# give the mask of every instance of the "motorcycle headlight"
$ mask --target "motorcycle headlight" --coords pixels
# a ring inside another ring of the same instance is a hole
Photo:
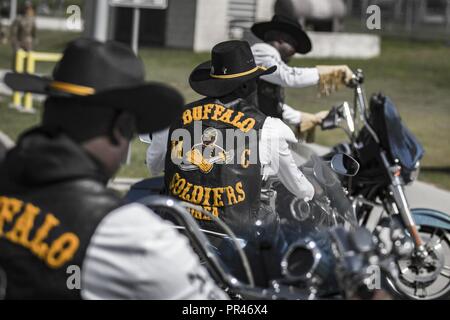
[[[418,161],[415,165],[415,166],[414,170],[412,170],[409,176],[409,180],[408,184],[410,184],[418,179],[418,178],[420,171],[420,162]]]

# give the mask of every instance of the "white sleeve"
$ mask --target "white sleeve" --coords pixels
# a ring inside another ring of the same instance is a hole
[[[283,87],[299,88],[316,85],[319,81],[319,74],[317,68],[309,68],[291,67],[283,62],[277,50],[268,44],[260,44],[253,45],[252,50],[254,54],[256,64],[268,68],[272,66],[278,66],[275,72],[271,74],[262,76],[261,78],[271,83],[279,85]]]
[[[149,170],[153,177],[154,176],[161,175],[164,169],[165,163],[165,157],[167,148],[169,129],[164,129],[164,130],[152,133],[152,137],[150,145],[147,149],[146,158],[146,163]]]
[[[314,187],[297,167],[293,157],[289,148],[288,142],[293,143],[298,143],[291,129],[279,119],[267,117],[265,121],[261,132],[260,153],[260,160],[263,167],[263,173],[265,176],[270,175],[277,175],[280,180],[287,189],[298,198],[309,200],[313,198],[314,194]]]
[[[282,118],[284,122],[290,125],[296,125],[300,124],[301,120],[301,112],[297,110],[293,109],[293,108],[286,104],[283,104],[282,111]]]
[[[267,81],[284,87],[297,88],[301,88],[316,85],[319,80],[319,76],[317,68],[307,68],[291,67],[287,65],[282,61],[279,61],[277,65],[277,69],[274,73],[267,75],[261,76],[262,79]]]
[[[227,295],[218,288],[189,245],[187,239],[176,231],[169,222],[163,220],[143,205],[134,203],[124,206],[113,211],[104,218],[93,235],[87,250],[82,270],[82,283],[81,294],[84,299],[213,299],[228,299]]]

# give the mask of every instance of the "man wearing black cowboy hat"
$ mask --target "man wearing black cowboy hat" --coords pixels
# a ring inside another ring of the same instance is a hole
[[[146,207],[138,204],[122,205],[119,197],[106,188],[106,181],[115,174],[125,156],[134,133],[150,132],[164,128],[179,112],[183,104],[183,98],[176,90],[161,84],[144,82],[144,65],[129,48],[114,42],[102,43],[87,39],[78,39],[68,45],[61,60],[54,69],[52,79],[23,74],[7,74],[4,81],[14,90],[47,94],[41,125],[23,134],[16,145],[7,155],[0,167],[0,267],[7,279],[6,299],[76,299],[80,298],[93,299],[202,299],[227,297],[215,285],[183,237]],[[191,279],[200,279],[201,287]]]
[[[295,53],[305,54],[312,50],[312,45],[308,36],[298,21],[281,15],[274,15],[271,21],[256,23],[251,28],[253,34],[263,41],[252,46],[252,50],[257,65],[266,67],[276,65],[277,69],[273,74],[262,76],[258,83],[258,101],[260,109],[266,114],[283,119],[288,124],[297,126],[300,133],[304,133],[314,128],[327,115],[326,111],[313,114],[297,111],[284,102],[284,87],[300,88],[319,84],[320,93],[328,94],[351,79],[353,73],[346,65],[326,66],[316,66],[316,68],[306,68],[290,67],[286,64]]]
[[[166,153],[165,162],[165,182],[168,193],[180,199],[199,205],[224,221],[238,234],[248,231],[258,218],[261,207],[267,209],[260,201],[263,180],[270,175],[277,175],[288,190],[300,198],[308,200],[314,196],[314,188],[297,167],[288,148],[288,142],[297,142],[293,132],[279,119],[268,117],[256,108],[256,82],[259,77],[274,72],[276,67],[265,68],[256,65],[248,43],[244,41],[227,41],[217,44],[212,50],[212,59],[197,66],[190,75],[189,82],[193,90],[206,97],[185,106],[182,115],[173,122],[168,133],[169,140],[168,147],[157,150],[152,146],[154,157],[150,167],[160,167],[161,154]],[[220,230],[211,219],[200,211],[193,209],[191,213],[205,229]]]

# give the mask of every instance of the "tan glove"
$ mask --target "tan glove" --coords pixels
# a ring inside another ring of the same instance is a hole
[[[312,128],[307,131],[303,132],[302,132],[298,134],[298,139],[306,143],[313,143],[315,140],[315,127]]]
[[[317,125],[321,123],[326,116],[328,115],[328,111],[322,111],[315,114],[312,114],[304,112],[301,113],[301,121],[299,127],[299,133],[303,133],[312,129]]]
[[[346,65],[318,65],[317,67],[319,74],[319,93],[322,95],[328,95],[333,92],[339,89],[340,85],[346,84],[352,79],[353,73],[351,69]]]
[[[315,114],[316,119],[318,122],[318,124],[321,124],[324,118],[325,119],[329,113],[329,111],[327,110],[324,111],[321,111]]]

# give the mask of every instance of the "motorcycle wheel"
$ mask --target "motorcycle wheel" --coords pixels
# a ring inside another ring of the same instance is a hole
[[[394,296],[401,299],[425,300],[450,299],[450,233],[444,229],[427,226],[420,226],[420,234],[426,245],[426,250],[429,256],[424,260],[410,257],[396,261],[399,268],[399,277],[396,281],[386,280],[393,291]]]

